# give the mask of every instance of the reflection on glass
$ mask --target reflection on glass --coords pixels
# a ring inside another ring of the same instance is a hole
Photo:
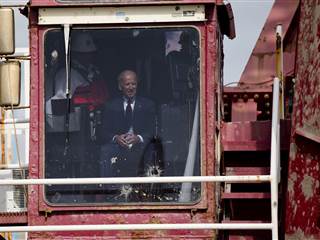
[[[184,176],[200,175],[199,102],[199,34],[196,29],[188,27],[181,28],[99,29],[92,30],[72,29],[71,34],[69,67],[66,68],[63,30],[51,30],[46,33],[44,42],[45,54],[45,178],[133,177],[144,176]],[[161,184],[67,185],[63,186],[53,185],[45,187],[46,200],[52,204],[88,204],[97,203],[104,204],[147,203],[192,203],[200,199],[200,184],[175,184]],[[66,75],[70,76],[70,95],[66,95],[67,82]]]

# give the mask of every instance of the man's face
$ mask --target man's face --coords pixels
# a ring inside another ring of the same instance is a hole
[[[131,73],[129,73],[124,75],[121,81],[121,90],[124,96],[129,98],[133,98],[136,94],[137,88],[137,80],[135,75]]]

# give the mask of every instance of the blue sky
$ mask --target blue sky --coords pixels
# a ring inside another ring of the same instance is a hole
[[[225,63],[224,74],[224,83],[230,83],[239,81],[240,77],[245,66],[259,36],[263,26],[270,11],[273,4],[274,0],[228,0],[232,5],[233,10],[234,14],[236,31],[236,37],[233,41],[225,37],[224,44]]]

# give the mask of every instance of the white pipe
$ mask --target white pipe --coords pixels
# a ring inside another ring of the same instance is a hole
[[[37,232],[60,231],[99,231],[122,230],[168,230],[177,229],[181,230],[190,229],[194,230],[197,229],[257,229],[262,230],[271,229],[272,226],[271,223],[202,223],[204,224],[198,223],[199,224],[191,223],[184,223],[180,224],[123,224],[89,225],[63,225],[23,226],[4,227],[0,227],[0,232]]]
[[[0,180],[0,186],[3,185],[44,185],[53,184],[58,185],[77,184],[75,185],[84,184],[117,184],[140,183],[172,183],[195,182],[220,182],[237,183],[266,182],[270,182],[272,178],[268,175],[257,175],[255,176],[251,175],[249,176],[200,176],[178,177],[134,177],[112,178],[72,178],[38,179],[4,179]]]
[[[187,157],[186,164],[184,172],[184,176],[192,176],[194,171],[194,167],[196,158],[197,146],[199,130],[199,94],[197,97],[193,123],[191,139],[190,139],[188,155]],[[181,194],[179,200],[181,202],[189,202],[191,199],[191,193],[192,183],[190,182],[184,182],[181,187]]]
[[[271,142],[271,155],[270,164],[271,186],[271,205],[272,239],[274,240],[278,240],[278,174],[280,150],[279,145],[280,144],[279,139],[279,102],[280,80],[275,77],[273,87],[273,108],[272,119]]]

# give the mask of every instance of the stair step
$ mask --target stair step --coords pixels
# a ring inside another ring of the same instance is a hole
[[[270,168],[268,167],[226,167],[225,172],[226,175],[269,175],[270,173]]]
[[[264,121],[244,122],[224,122],[222,125],[222,143],[224,151],[265,151],[270,150],[271,130],[271,120]],[[287,120],[280,120],[280,139],[285,139],[288,141],[281,141],[280,148],[286,150],[289,148],[289,142],[290,136],[291,122]]]
[[[228,122],[222,124],[222,143],[225,151],[258,151],[256,150],[263,151],[270,150],[271,130],[271,120],[265,121],[243,122]]]
[[[270,193],[254,192],[232,192],[228,193],[224,192],[221,197],[223,199],[269,199],[271,198],[271,194]]]

